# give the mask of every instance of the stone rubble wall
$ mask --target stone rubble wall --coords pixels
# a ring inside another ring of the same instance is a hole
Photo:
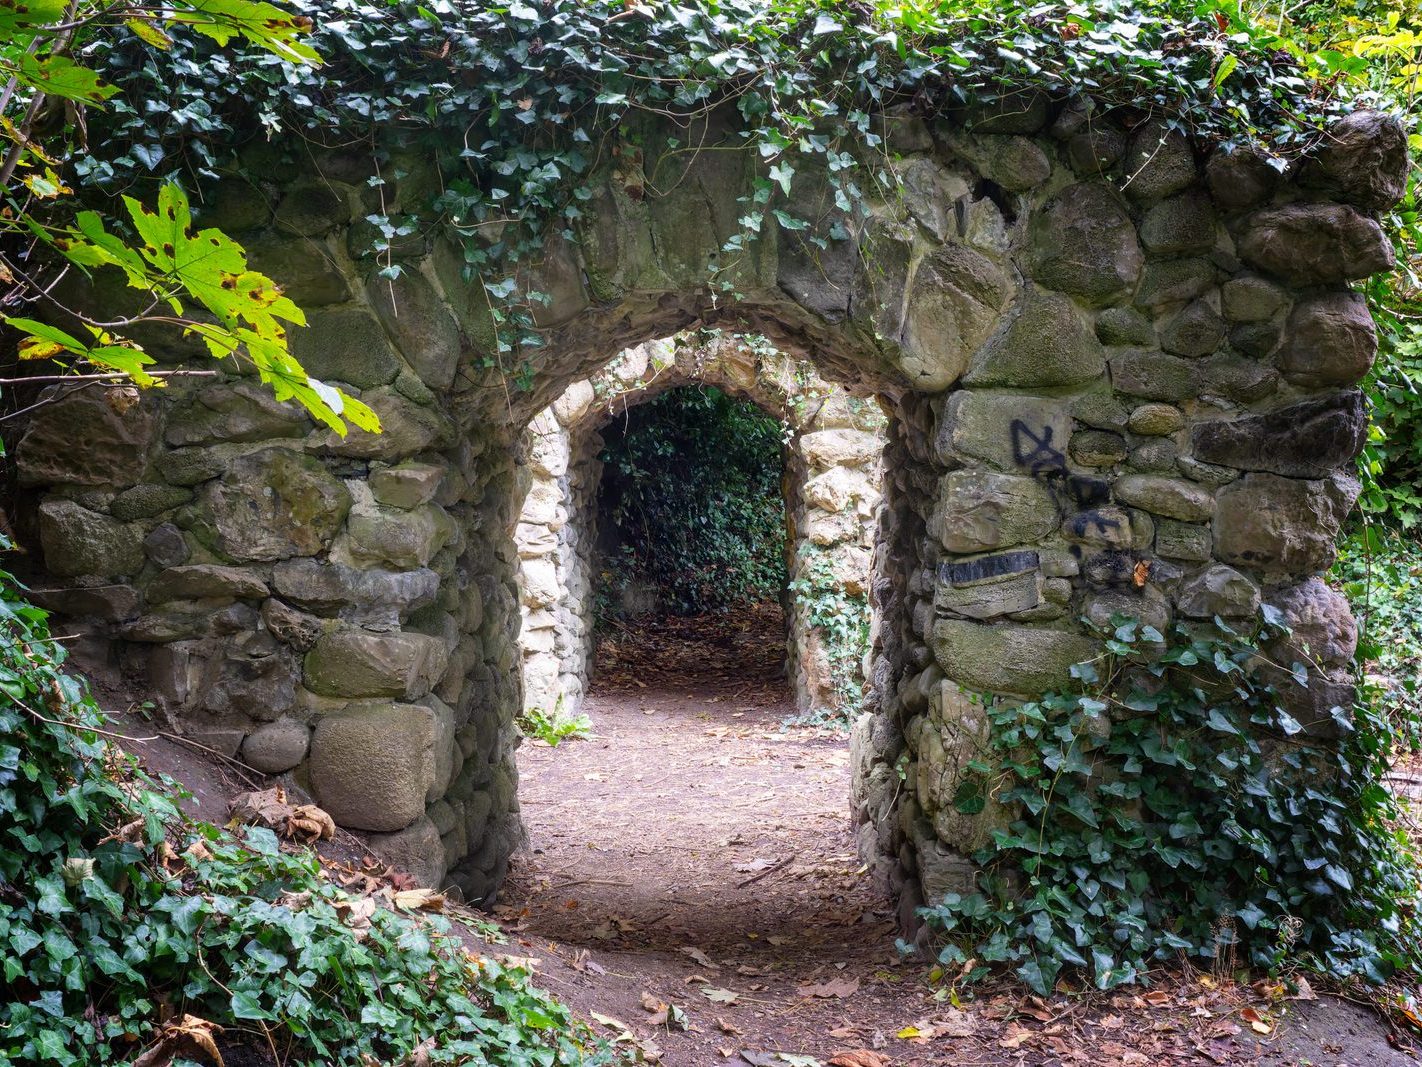
[[[1311,157],[1281,173],[1253,151],[1210,149],[1151,122],[1126,124],[1029,93],[999,104],[924,120],[902,111],[874,118],[876,142],[853,149],[897,173],[896,192],[871,204],[848,242],[828,238],[833,191],[812,169],[796,175],[790,215],[814,221],[810,230],[773,230],[733,259],[722,254],[751,193],[756,161],[737,149],[737,118],[712,113],[698,129],[628,128],[600,171],[571,239],[555,238],[519,281],[547,296],[532,307],[544,344],[513,354],[495,350],[487,296],[448,236],[401,235],[390,252],[406,273],[389,282],[368,259],[371,159],[302,145],[299,166],[266,144],[245,150],[255,179],[205,189],[206,218],[236,234],[309,312],[292,348],[314,376],[350,386],[383,417],[385,434],[329,434],[226,364],[216,378],[180,380],[128,409],[100,389],[77,389],[3,428],[21,488],[9,511],[28,548],[38,594],[128,670],[199,741],[304,784],[343,826],[369,832],[371,846],[435,882],[449,877],[473,899],[488,899],[521,839],[513,755],[521,696],[516,526],[529,481],[521,434],[536,414],[625,349],[700,324],[758,333],[857,395],[878,395],[890,420],[871,596],[876,614],[871,708],[854,728],[852,809],[866,856],[905,908],[971,882],[971,855],[1002,813],[961,816],[950,801],[985,726],[976,692],[1027,697],[1064,682],[1069,666],[1098,648],[1078,620],[1243,618],[1264,602],[1279,607],[1324,674],[1289,697],[1307,731],[1327,738],[1354,697],[1348,663],[1357,635],[1345,601],[1322,581],[1339,527],[1359,491],[1351,466],[1367,432],[1360,382],[1375,354],[1375,331],[1353,282],[1393,267],[1393,253],[1374,215],[1402,188],[1407,146],[1400,122],[1365,111],[1342,119]],[[392,146],[387,206],[419,216],[443,181],[434,161]],[[153,351],[168,363],[213,368],[190,341],[155,337]],[[100,276],[98,297],[117,315],[128,307],[121,284]],[[716,150],[676,152],[669,136]]]
[[[586,689],[592,652],[592,595],[595,582],[596,500],[600,478],[601,426],[666,390],[694,384],[712,385],[755,402],[785,424],[788,441],[786,482],[788,571],[792,580],[806,571],[812,553],[824,556],[837,587],[859,596],[867,591],[880,495],[880,463],[886,419],[874,399],[855,397],[819,378],[812,367],[730,336],[703,341],[688,335],[629,348],[591,379],[575,383],[530,423],[526,439],[530,485],[515,534],[520,560],[524,707],[576,713]],[[802,609],[791,602],[787,622],[787,672],[801,711],[835,708],[836,699],[827,661]]]

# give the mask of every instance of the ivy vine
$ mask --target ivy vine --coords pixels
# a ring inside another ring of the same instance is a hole
[[[1395,799],[1383,781],[1395,732],[1373,707],[1335,708],[1325,723],[1304,725],[1289,711],[1281,694],[1284,684],[1307,685],[1309,667],[1270,659],[1287,634],[1275,612],[1252,628],[1235,630],[1217,618],[1212,626],[1178,627],[1169,636],[1127,619],[1106,635],[1102,660],[1075,667],[1073,686],[1028,702],[991,701],[989,742],[953,798],[958,810],[996,819],[992,842],[976,858],[982,872],[979,892],[950,895],[922,913],[944,940],[938,961],[966,979],[1005,963],[1038,992],[1047,993],[1067,971],[1080,971],[1102,989],[1141,979],[1155,964],[1178,957],[1239,961],[1275,970],[1287,961],[1379,982],[1422,963],[1422,890],[1414,853],[1399,825]]]
[[[258,51],[222,53],[201,40],[174,41],[164,50],[119,27],[101,64],[104,77],[123,92],[91,120],[77,171],[88,186],[118,190],[154,178],[212,177],[231,166],[233,150],[276,135],[290,148],[305,138],[370,152],[380,185],[397,186],[403,176],[390,148],[401,141],[438,165],[442,186],[424,201],[381,202],[368,221],[382,273],[397,275],[406,237],[437,229],[460,239],[467,277],[487,289],[501,351],[540,345],[531,312],[542,296],[523,287],[519,272],[537,260],[550,237],[571,237],[585,216],[592,173],[626,149],[673,159],[699,150],[687,139],[642,146],[650,117],[681,129],[716,110],[731,117],[740,142],[758,162],[758,172],[709,285],[729,289],[736,257],[764,230],[779,226],[820,245],[850,236],[854,214],[877,184],[891,181],[879,112],[900,104],[928,116],[1038,90],[1134,121],[1152,117],[1216,143],[1263,142],[1284,157],[1308,145],[1351,84],[1229,0],[1110,0],[1092,5],[976,0],[960,4],[721,0],[656,5],[607,0],[427,1],[319,0],[302,8],[317,26],[310,43],[326,62],[320,67],[292,67]],[[791,207],[795,181],[810,167],[827,176],[838,216],[825,233],[814,230]],[[654,169],[645,175],[650,196],[675,179]]]

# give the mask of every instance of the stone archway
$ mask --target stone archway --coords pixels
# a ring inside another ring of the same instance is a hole
[[[487,302],[443,238],[402,244],[400,279],[366,278],[349,253],[360,213],[359,158],[335,153],[248,218],[260,263],[279,262],[312,322],[293,345],[313,375],[352,386],[384,419],[383,435],[332,436],[239,376],[179,383],[123,413],[91,390],[70,391],[31,418],[11,449],[24,491],[15,513],[44,567],[38,595],[91,630],[203,742],[306,785],[342,825],[370,832],[371,845],[436,881],[448,875],[476,900],[495,892],[521,834],[512,754],[520,695],[515,541],[522,427],[548,404],[619,351],[700,323],[757,331],[857,393],[880,397],[888,417],[878,555],[871,590],[879,617],[870,679],[876,702],[855,728],[853,809],[864,855],[904,907],[970,883],[986,820],[957,813],[949,800],[983,722],[972,692],[1030,696],[1056,684],[1096,647],[1077,618],[1231,616],[1270,601],[1307,633],[1329,673],[1295,698],[1304,728],[1326,735],[1332,706],[1351,704],[1348,607],[1318,580],[1358,487],[1348,470],[1366,432],[1359,382],[1374,355],[1374,327],[1348,282],[1391,267],[1393,254],[1375,220],[1376,159],[1406,159],[1397,123],[1364,117],[1284,178],[1248,151],[1211,153],[1151,123],[1128,129],[1036,96],[954,121],[881,114],[882,164],[895,173],[894,195],[870,204],[846,241],[831,239],[831,191],[809,174],[797,179],[795,212],[814,226],[770,233],[733,259],[726,254],[755,170],[727,126],[714,120],[687,139],[715,152],[629,151],[602,172],[575,239],[555,239],[523,282],[550,298],[536,310],[543,346],[523,353],[528,389],[514,389],[498,366]]]
[[[713,385],[754,402],[783,422],[788,443],[785,482],[788,574],[791,580],[811,572],[829,587],[859,598],[867,595],[880,496],[884,417],[873,399],[855,397],[821,380],[809,363],[796,363],[771,348],[728,335],[705,338],[685,335],[625,350],[593,378],[575,383],[531,421],[526,437],[529,485],[514,533],[520,559],[524,701],[526,708],[575,712],[586,689],[592,646],[591,592],[601,429],[613,418],[667,390],[694,384]],[[800,711],[838,708],[841,702],[820,635],[793,601],[788,605],[787,672]]]

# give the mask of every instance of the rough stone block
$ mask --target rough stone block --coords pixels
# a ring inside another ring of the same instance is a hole
[[[109,517],[89,510],[72,501],[51,499],[42,503],[38,510],[39,536],[47,571],[57,577],[74,577],[88,575],[111,577],[137,574],[144,564],[143,528],[136,524],[121,523]]]
[[[1341,474],[1325,480],[1297,480],[1266,473],[1250,473],[1220,490],[1214,521],[1215,554],[1223,561],[1259,571],[1303,576],[1322,572],[1335,560],[1338,530],[1361,489],[1357,480]]]
[[[1225,323],[1207,300],[1197,298],[1165,323],[1160,330],[1160,346],[1167,352],[1190,358],[1196,358],[1213,352],[1223,341],[1226,330]]]
[[[1140,405],[1132,411],[1128,421],[1128,429],[1133,433],[1145,436],[1162,436],[1172,434],[1184,426],[1184,416],[1180,409],[1172,405],[1157,403]]]
[[[981,253],[959,246],[948,244],[922,261],[914,272],[904,321],[902,351],[898,363],[916,389],[932,393],[953,384],[963,373],[973,352],[989,337],[1016,290],[1010,277],[1001,266]]]
[[[1140,234],[1142,243],[1152,255],[1195,255],[1209,252],[1214,246],[1216,239],[1214,209],[1209,199],[1201,192],[1190,192],[1158,203],[1148,210],[1142,220]]]
[[[1317,295],[1298,301],[1289,315],[1279,356],[1279,366],[1286,380],[1301,387],[1311,389],[1353,385],[1363,378],[1371,366],[1377,347],[1376,331],[1364,297],[1359,293],[1335,292]]]
[[[1162,519],[1156,522],[1155,545],[1156,553],[1164,558],[1194,562],[1206,562],[1211,558],[1212,536],[1209,526],[1189,524],[1167,519]]]
[[[410,700],[424,695],[443,673],[449,655],[443,639],[422,634],[405,632],[381,633],[348,630],[323,635],[305,658],[305,685],[317,695],[340,697],[396,697]]]
[[[54,485],[63,484],[126,487],[139,481],[157,435],[157,424],[151,404],[142,403],[122,411],[105,401],[103,389],[46,393],[56,399],[35,411],[14,450],[15,469],[22,485]]]
[[[378,831],[400,830],[423,816],[426,806],[426,795],[435,778],[436,768],[434,712],[424,706],[386,702],[354,705],[323,715],[316,725],[311,742],[308,772],[315,799],[341,827]]]
[[[1004,471],[1026,473],[1046,462],[1060,467],[1071,437],[1072,425],[1066,400],[1027,396],[1017,393],[976,390],[959,390],[949,397],[939,424],[936,445],[939,460],[946,465],[961,465],[966,457],[983,460]]]
[[[246,737],[241,748],[241,759],[254,769],[266,774],[280,774],[292,769],[305,760],[310,744],[310,732],[305,724],[290,718],[283,718],[263,724]]]
[[[1319,146],[1299,170],[1299,183],[1305,187],[1345,201],[1369,211],[1383,211],[1400,201],[1405,191],[1408,166],[1407,132],[1396,115],[1365,109],[1352,112],[1331,125]]]
[[[1264,471],[1289,477],[1322,478],[1352,462],[1366,442],[1368,421],[1362,394],[1354,389],[1340,394],[1305,401],[1269,412],[1234,419],[1214,420],[1194,425],[1191,433],[1194,456],[1201,461],[1244,470]]]
[[[461,340],[458,326],[435,288],[419,270],[408,270],[392,281],[378,276],[372,278],[366,287],[369,301],[407,361],[424,383],[435,389],[447,389],[452,383],[461,353]]]
[[[375,317],[365,310],[353,308],[339,308],[314,312],[307,316],[308,326],[303,329],[292,329],[289,344],[292,353],[312,377],[325,381],[342,382],[363,390],[393,382],[403,366]]]
[[[942,479],[931,527],[945,548],[952,552],[971,553],[1035,541],[1055,530],[1059,520],[1055,501],[1046,485],[1031,477],[1006,475],[976,470],[951,472]]]
[[[1041,603],[1040,573],[1034,570],[966,583],[939,582],[934,601],[935,610],[943,614],[961,615],[980,620],[993,618],[1035,608]]]
[[[1085,635],[1018,625],[986,625],[954,619],[938,619],[933,626],[931,642],[935,658],[948,677],[966,689],[992,693],[1032,696],[1066,684],[1070,678],[1070,666],[1100,654],[1097,643]]]
[[[1312,663],[1341,668],[1351,664],[1357,646],[1358,628],[1346,597],[1319,578],[1312,578],[1300,584],[1272,590],[1265,595],[1265,601],[1280,610],[1292,633],[1276,652],[1275,659],[1288,667],[1296,659],[1307,664]]]
[[[268,594],[266,582],[258,575],[247,569],[209,564],[196,564],[168,568],[155,577],[146,590],[147,599],[151,603],[208,598],[262,599]]]
[[[1118,195],[1110,186],[1099,183],[1081,183],[1062,190],[1035,214],[1030,226],[1030,267],[1033,277],[1047,288],[1071,294],[1095,305],[1107,304],[1133,290],[1145,263],[1133,224]]]
[[[251,442],[304,436],[312,421],[296,403],[277,401],[268,386],[250,382],[235,382],[211,386],[200,391],[170,416],[165,431],[165,441],[175,447],[232,442]]]
[[[140,484],[125,490],[117,495],[110,505],[109,511],[113,517],[125,521],[129,521],[151,517],[180,506],[192,500],[193,494],[191,490],[180,487],[155,484]]]
[[[1297,286],[1323,285],[1363,278],[1393,269],[1394,257],[1392,247],[1376,221],[1343,204],[1295,203],[1259,211],[1250,217],[1239,240],[1239,252],[1244,261]]]
[[[286,449],[270,448],[234,460],[221,480],[205,487],[199,501],[207,520],[197,534],[228,558],[241,561],[272,560],[314,555],[328,545],[345,518],[351,504],[349,491],[317,460]]]
[[[439,588],[439,575],[427,568],[404,572],[375,569],[363,570],[335,563],[323,563],[309,559],[294,559],[277,564],[273,569],[273,587],[277,593],[298,605],[322,613],[340,613],[345,617],[390,617],[399,620],[407,617],[410,612],[433,602]]]
[[[1247,275],[1231,279],[1222,286],[1222,304],[1225,317],[1235,323],[1250,323],[1268,320],[1289,304],[1288,292],[1265,279],[1255,276]]]
[[[1024,295],[1006,328],[980,349],[963,381],[972,386],[1013,386],[1025,388],[1082,384],[1101,375],[1105,368],[1104,351],[1080,310],[1068,298],[1035,288]]]
[[[1122,502],[1155,514],[1188,522],[1208,519],[1214,511],[1214,500],[1211,494],[1196,484],[1178,479],[1144,475],[1130,475],[1117,480],[1113,488],[1116,499]]]
[[[1182,584],[1177,598],[1180,613],[1193,618],[1231,617],[1251,617],[1258,611],[1260,603],[1260,590],[1254,582],[1233,568],[1222,564],[1216,564],[1189,578]]]

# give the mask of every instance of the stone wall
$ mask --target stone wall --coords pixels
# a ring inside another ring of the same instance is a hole
[[[729,335],[705,340],[689,334],[628,349],[592,378],[574,384],[530,423],[527,443],[529,486],[515,536],[520,558],[524,707],[575,712],[586,690],[592,647],[592,600],[602,425],[668,389],[701,382],[753,401],[782,421],[786,430],[786,491],[788,570],[791,580],[808,571],[812,553],[824,556],[837,587],[859,596],[867,590],[880,494],[880,465],[885,419],[875,400],[855,397],[819,378],[813,367]],[[836,696],[821,644],[800,609],[791,602],[787,625],[787,672],[801,711],[836,708]]]
[[[389,282],[366,260],[369,159],[308,149],[285,171],[268,150],[254,184],[211,190],[209,220],[231,228],[309,311],[292,345],[312,374],[348,385],[381,414],[386,433],[336,437],[274,402],[238,368],[148,394],[134,407],[82,388],[4,428],[23,490],[11,513],[34,555],[43,597],[89,631],[202,742],[303,782],[342,825],[370,832],[372,846],[486,899],[520,839],[512,718],[520,703],[515,528],[525,477],[521,433],[536,414],[623,349],[699,324],[756,332],[858,395],[878,395],[888,416],[884,495],[871,595],[877,612],[872,709],[855,727],[853,808],[868,861],[910,908],[971,879],[970,855],[992,820],[956,814],[950,798],[983,724],[973,692],[1028,696],[1055,685],[1097,647],[1078,620],[1130,613],[1152,622],[1242,616],[1264,601],[1279,606],[1328,673],[1294,701],[1305,729],[1327,736],[1353,696],[1346,667],[1356,634],[1344,602],[1319,580],[1359,487],[1350,472],[1367,426],[1358,384],[1375,353],[1374,326],[1349,283],[1393,266],[1392,251],[1373,215],[1401,192],[1406,143],[1399,123],[1363,111],[1342,121],[1313,156],[1280,173],[1252,151],[1213,151],[1147,121],[1128,127],[1039,96],[1026,97],[933,120],[881,114],[862,157],[894,172],[893,194],[869,205],[845,242],[831,237],[833,191],[812,173],[797,174],[792,214],[813,227],[770,232],[735,258],[724,257],[759,164],[738,148],[736,118],[710,115],[697,130],[624,129],[573,232],[519,278],[548,297],[533,307],[544,344],[511,354],[492,349],[488,299],[450,238],[434,231],[402,237],[391,252],[406,273]],[[390,208],[425,214],[439,163],[395,149]],[[196,357],[187,341],[155,347],[172,364]],[[668,148],[671,137],[715,150],[693,153]]]

